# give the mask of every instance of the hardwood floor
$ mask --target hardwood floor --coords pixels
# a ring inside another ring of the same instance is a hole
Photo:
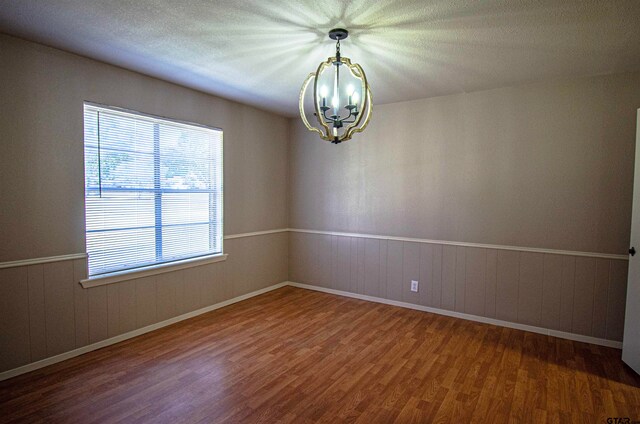
[[[630,417],[631,421],[640,420],[640,379],[620,361],[620,351],[577,342],[290,287],[284,288],[28,374],[0,382],[0,422],[96,423],[101,422],[205,423],[224,422],[293,422],[422,423],[579,422],[607,423],[607,417]]]

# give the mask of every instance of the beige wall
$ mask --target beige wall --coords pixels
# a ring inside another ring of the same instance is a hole
[[[358,237],[292,232],[290,236],[290,280],[295,282],[477,316],[613,341],[622,341],[627,281],[627,260],[460,246]],[[410,280],[420,281],[418,293],[410,291]]]
[[[287,252],[288,237],[286,233],[277,233],[261,236],[225,240],[225,249],[229,256],[227,261],[210,264],[87,289],[82,288],[78,281],[86,277],[86,260],[75,260],[0,269],[0,373],[24,365],[113,337],[285,281],[288,273]]]
[[[290,150],[290,227],[297,228],[388,235],[452,241],[622,254],[628,249],[631,209],[636,110],[640,107],[640,73],[634,73],[542,83],[400,103],[375,106],[372,121],[367,130],[350,141],[336,146],[322,141],[314,134],[306,131],[298,119],[292,120],[292,138]]]
[[[290,233],[290,280],[296,282],[619,342],[622,338],[628,261],[605,255],[625,255],[629,243],[636,122],[636,111],[640,106],[640,72],[542,83],[374,107],[372,122],[365,132],[338,146],[323,142],[294,119],[291,124],[289,198],[290,228],[325,231],[321,234]],[[600,257],[524,251],[517,247],[606,254]],[[366,234],[444,241],[440,243],[423,243],[367,237]],[[499,245],[501,249],[452,245],[445,242]],[[410,280],[420,281],[419,293],[410,292]],[[359,233],[358,237],[330,234],[334,232]]]
[[[0,34],[0,262],[85,252],[83,152],[83,100],[90,101],[222,128],[224,132],[225,192],[225,234],[235,234],[287,227],[287,190],[288,120],[257,109],[211,96],[115,67]],[[83,290],[78,281],[86,276],[86,260],[65,261],[0,269],[0,372],[8,370],[75,349],[287,280],[288,274],[288,237],[285,232],[225,240],[226,261]]]
[[[225,234],[232,234],[287,227],[286,195],[288,120],[251,107],[214,97],[126,70],[0,34],[0,189],[0,262],[22,259],[85,252],[83,150],[83,101],[89,101],[222,128],[224,132],[225,178]]]
[[[335,147],[304,131],[296,118],[289,125],[286,118],[46,47],[0,34],[0,262],[84,252],[82,102],[86,100],[223,128],[225,137],[225,233],[232,234],[287,227],[367,233],[443,240],[621,254],[628,247],[636,108],[640,107],[640,73],[531,85],[375,107],[371,128],[350,142]],[[229,261],[84,290],[76,282],[86,274],[86,261],[78,260],[0,269],[0,372],[83,346],[286,280],[293,281],[620,341],[626,280],[626,261],[318,234],[280,233],[224,241]],[[408,292],[408,281],[418,278],[421,285],[419,294]]]

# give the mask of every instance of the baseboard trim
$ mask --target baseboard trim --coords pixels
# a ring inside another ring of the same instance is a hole
[[[115,344],[138,336],[173,324],[224,307],[280,288],[290,284],[287,282],[283,282],[255,291],[212,305],[193,311],[138,329],[107,339],[51,357],[0,373],[0,381],[4,380],[70,359],[89,352]]]
[[[349,292],[294,282],[289,281],[288,285],[295,287],[327,293],[341,296],[406,308],[462,319],[504,327],[516,329],[565,339],[575,341],[619,349],[622,349],[622,342],[571,333],[539,327],[468,314],[404,302],[392,300]]]
[[[193,311],[95,343],[9,370],[0,373],[0,381],[14,377],[52,365],[138,336],[208,312],[287,286],[300,288],[368,301],[427,312],[457,318],[546,335],[581,342],[620,349],[622,348],[622,342],[614,341],[544,328],[467,314],[387,299],[288,281],[280,283]]]

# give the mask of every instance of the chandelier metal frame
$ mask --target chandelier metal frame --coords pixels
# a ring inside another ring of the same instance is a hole
[[[320,63],[316,71],[309,74],[303,83],[299,98],[299,109],[302,120],[308,130],[315,132],[324,140],[337,144],[350,139],[356,133],[364,131],[370,121],[372,109],[372,94],[364,71],[358,63],[352,63],[350,59],[341,55],[340,48],[340,41],[348,37],[348,30],[337,28],[329,31],[329,37],[336,41],[336,55]],[[332,109],[326,105],[326,96],[322,96],[322,104],[319,100],[318,91],[318,81],[321,74],[330,66],[336,66],[336,83],[335,90],[339,90],[339,77],[340,67],[344,66],[354,77],[360,81],[360,93],[363,93],[359,111],[357,101],[353,101],[350,95],[348,104],[343,107],[348,113],[345,117],[337,112],[340,108],[336,107],[332,115],[327,116],[327,112]],[[306,90],[313,79],[313,92],[314,114],[321,128],[311,126],[304,110],[304,101]],[[345,127],[343,133],[338,136],[338,129]]]

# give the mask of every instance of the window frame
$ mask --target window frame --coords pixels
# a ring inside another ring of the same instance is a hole
[[[85,113],[87,107],[101,109],[134,116],[154,122],[166,122],[188,128],[195,127],[219,132],[220,138],[220,162],[218,166],[220,170],[220,189],[219,202],[216,206],[219,210],[219,227],[220,231],[219,238],[220,252],[205,254],[197,254],[192,256],[119,270],[92,275],[80,281],[85,288],[145,277],[145,276],[174,271],[226,260],[228,256],[224,249],[224,140],[224,132],[221,128],[147,113],[125,108],[103,104],[84,100],[83,105],[83,187],[84,191],[83,202],[84,218],[85,250],[87,245],[87,233],[86,192],[87,188],[86,181],[86,158]],[[157,211],[153,211],[157,223]],[[154,246],[158,250],[156,236]],[[154,186],[157,178],[154,174]],[[157,156],[154,151],[154,162]]]

